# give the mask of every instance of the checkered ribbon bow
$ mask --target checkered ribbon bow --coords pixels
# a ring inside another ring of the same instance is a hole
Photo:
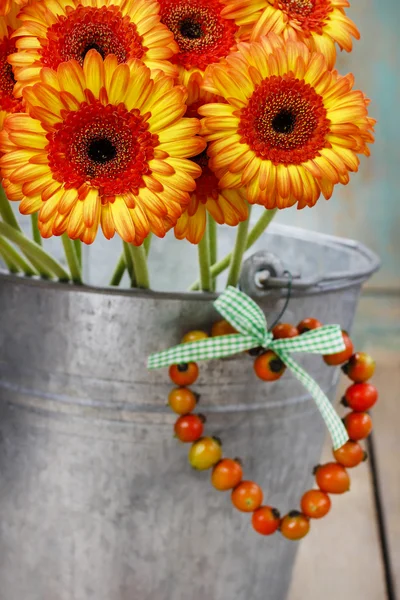
[[[330,325],[315,329],[293,338],[275,339],[268,329],[265,316],[256,303],[248,296],[234,287],[228,287],[214,303],[215,309],[240,333],[199,340],[195,342],[185,343],[152,355],[148,358],[148,369],[154,369],[189,362],[227,357],[254,348],[261,347],[273,350],[283,362],[302,383],[314,399],[330,433],[334,449],[339,448],[349,439],[345,427],[322,390],[303,368],[294,361],[290,355],[293,351],[327,355],[342,352],[345,348],[340,326]]]

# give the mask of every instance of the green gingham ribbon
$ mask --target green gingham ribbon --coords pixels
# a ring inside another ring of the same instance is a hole
[[[148,368],[153,369],[195,361],[206,360],[226,357],[259,347],[273,350],[313,397],[331,435],[334,450],[340,447],[349,439],[344,426],[327,397],[313,378],[291,358],[290,353],[302,352],[327,355],[342,352],[345,348],[340,326],[336,325],[328,325],[307,332],[294,338],[274,339],[272,334],[268,329],[265,315],[254,301],[248,296],[234,287],[228,287],[214,303],[215,309],[240,333],[204,339],[195,342],[185,343],[151,355],[148,360]]]

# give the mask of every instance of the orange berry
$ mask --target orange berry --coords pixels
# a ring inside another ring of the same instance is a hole
[[[251,481],[243,481],[233,489],[231,497],[233,505],[239,510],[243,512],[252,512],[261,506],[263,498],[263,493],[259,485]]]
[[[224,336],[225,335],[236,334],[238,333],[235,329],[228,321],[225,320],[221,320],[216,322],[212,325],[212,329],[211,332],[212,337]]]
[[[315,470],[316,482],[321,491],[332,494],[340,494],[349,490],[350,486],[350,479],[345,468],[341,465],[336,463],[328,463],[326,464],[317,466]]]
[[[225,458],[214,466],[211,478],[212,485],[219,491],[226,491],[235,487],[241,482],[243,476],[242,465],[236,460]]]
[[[177,385],[181,386],[185,386],[193,384],[197,380],[199,373],[199,369],[197,363],[192,362],[176,365],[172,365],[169,370],[169,375],[172,381]]]
[[[314,318],[306,318],[301,321],[297,326],[297,328],[300,334],[305,333],[308,331],[313,330],[319,328],[323,326],[322,323],[318,320]]]
[[[295,337],[299,335],[298,329],[294,326],[288,323],[280,323],[273,327],[272,332],[274,339],[278,339],[291,338]]]
[[[254,369],[257,376],[261,379],[265,381],[273,381],[277,380],[282,376],[286,369],[286,367],[277,354],[271,350],[266,351],[257,357],[254,363]]]
[[[336,461],[343,466],[347,468],[352,468],[358,465],[367,458],[367,454],[359,444],[355,441],[349,439],[343,446],[336,450],[333,450],[333,455]]]
[[[301,509],[304,514],[308,517],[318,519],[324,517],[329,511],[331,507],[331,502],[329,497],[326,493],[319,490],[308,490],[303,496],[301,500]]]
[[[310,529],[310,523],[308,517],[301,513],[297,511],[292,511],[282,519],[280,529],[282,535],[287,539],[295,541],[300,539],[306,536]]]
[[[197,398],[193,392],[187,388],[183,387],[172,389],[169,395],[168,402],[170,407],[174,412],[178,414],[183,415],[187,414],[193,411],[196,406],[197,402]]]
[[[371,417],[367,413],[363,412],[350,412],[344,419],[344,423],[347,430],[349,436],[351,440],[357,441],[368,437],[372,430],[373,426]]]
[[[345,350],[338,353],[323,356],[324,362],[330,366],[335,366],[340,365],[348,361],[352,355],[354,350],[353,344],[350,338],[346,332],[342,331],[343,338],[345,345]]]

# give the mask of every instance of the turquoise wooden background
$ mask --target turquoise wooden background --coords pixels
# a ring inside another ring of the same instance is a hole
[[[361,33],[361,40],[355,42],[353,52],[349,54],[344,52],[339,55],[338,70],[343,74],[351,71],[355,74],[357,88],[362,90],[371,98],[370,113],[378,122],[376,126],[376,141],[372,148],[372,156],[362,161],[359,172],[352,175],[349,186],[337,186],[331,200],[327,202],[323,199],[312,209],[282,211],[277,218],[279,222],[357,239],[364,242],[380,255],[383,262],[381,271],[371,280],[370,286],[400,288],[400,77],[400,37],[399,33],[400,7],[398,0],[350,0],[352,7],[347,12],[356,23]]]

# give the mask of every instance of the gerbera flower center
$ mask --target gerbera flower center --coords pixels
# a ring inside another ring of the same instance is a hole
[[[227,56],[230,50],[235,44],[235,34],[238,28],[232,20],[224,19],[220,14],[224,6],[217,0],[161,0],[161,20],[173,33],[179,48],[180,52],[173,57],[174,62],[183,65],[186,69],[197,68],[204,70],[211,63],[218,62],[221,57]]]
[[[241,142],[249,145],[257,155],[264,159],[269,159],[275,164],[299,164],[315,157],[326,144],[325,137],[329,130],[329,122],[323,100],[310,85],[289,75],[284,77],[274,76],[266,79],[255,88],[247,106],[241,112],[239,131],[242,137]]]
[[[326,19],[329,14],[333,9],[331,0],[275,0],[275,8],[279,9],[286,13],[291,21],[301,27],[303,34],[306,34],[312,31],[322,35]]]
[[[95,162],[101,163],[105,163],[110,161],[116,157],[117,151],[116,147],[109,139],[105,138],[95,138],[89,143],[88,150],[88,155],[91,160]]]
[[[49,28],[46,39],[40,40],[42,45],[39,51],[43,64],[55,69],[62,62],[75,58],[81,65],[89,49],[94,49],[101,54],[103,59],[110,54],[115,54],[120,62],[124,62],[132,58],[141,58],[146,50],[142,44],[143,38],[139,35],[135,24],[122,14],[117,6],[104,6],[100,8],[79,5],[75,10],[71,7],[67,7],[67,16],[59,16],[57,22]]]
[[[313,0],[281,0],[281,2],[285,7],[288,12],[293,13],[304,16],[308,16],[313,10],[314,4]]]
[[[103,197],[111,198],[118,194],[129,192],[137,194],[140,187],[144,187],[143,175],[152,173],[147,162],[154,157],[154,148],[158,143],[158,137],[149,132],[147,122],[136,108],[129,112],[123,104],[117,106],[111,105],[105,106],[95,99],[91,104],[84,103],[79,110],[68,113],[63,122],[57,125],[55,131],[49,135],[49,146],[48,150],[49,162],[54,178],[63,183],[67,187],[79,187],[86,183],[98,189]]]
[[[272,128],[278,133],[292,133],[294,129],[296,121],[296,117],[293,112],[289,110],[283,109],[272,119]]]
[[[193,40],[202,37],[203,33],[202,29],[201,24],[191,19],[184,19],[180,25],[180,31],[183,37]]]
[[[4,37],[0,42],[0,109],[9,112],[17,112],[22,110],[22,105],[21,100],[14,97],[13,92],[15,81],[11,65],[8,63],[7,59],[8,55],[16,51],[14,42],[8,37]]]

